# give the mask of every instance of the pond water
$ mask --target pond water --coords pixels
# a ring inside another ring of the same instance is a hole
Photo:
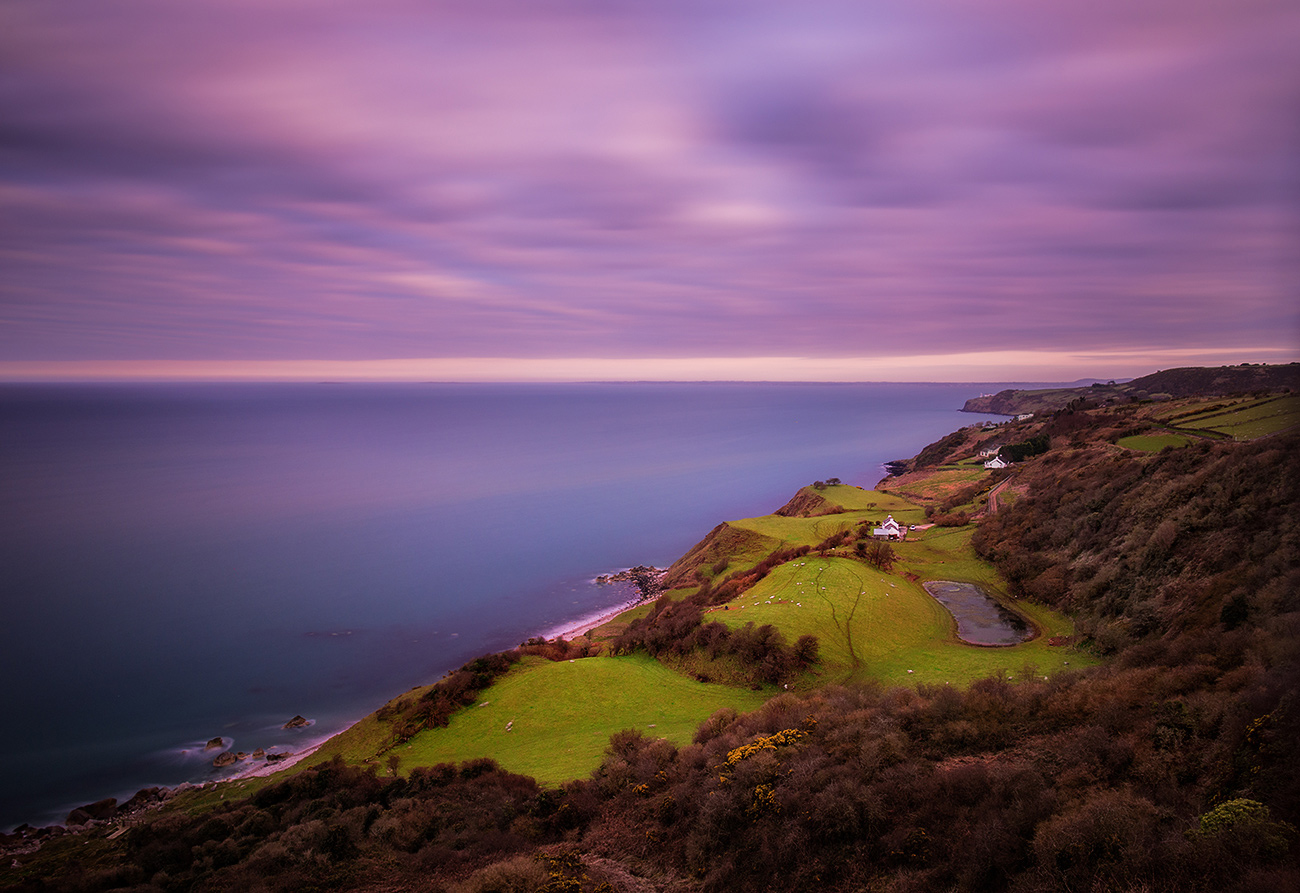
[[[946,581],[932,581],[922,584],[926,591],[946,608],[957,621],[958,637],[965,642],[977,645],[1015,645],[1032,637],[1032,630],[1020,616],[1002,606],[976,584]]]

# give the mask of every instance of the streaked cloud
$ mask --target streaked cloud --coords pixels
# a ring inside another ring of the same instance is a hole
[[[521,362],[517,374],[617,358],[634,378],[729,364],[734,378],[765,363],[796,379],[811,373],[897,379],[912,357],[967,357],[968,377],[980,377],[989,358],[1139,357],[1134,373],[1165,365],[1171,352],[1240,362],[1300,356],[1297,308],[1297,184],[1300,10],[1286,1],[1033,4],[1025,0],[782,3],[382,2],[360,5],[75,0],[60,4],[14,1],[0,11],[0,359],[15,364],[74,362],[404,362],[411,357],[471,370],[482,356]],[[1127,375],[1090,366],[1077,374]]]

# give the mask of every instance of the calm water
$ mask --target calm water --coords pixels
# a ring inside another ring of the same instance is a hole
[[[1004,646],[1017,644],[1028,639],[1031,631],[1022,617],[1001,606],[977,584],[947,581],[932,581],[923,584],[923,588],[947,609],[956,622],[958,637],[965,642],[980,645]]]
[[[70,807],[109,795],[124,799],[143,785],[205,780],[215,774],[195,745],[220,734],[240,749],[288,745],[344,727],[398,692],[432,680],[477,654],[504,648],[621,602],[627,593],[590,584],[594,575],[644,562],[666,566],[721,520],[770,512],[806,482],[832,476],[870,487],[884,474],[880,466],[981,417],[956,412],[967,398],[1003,385],[570,384],[566,385],[243,385],[0,386],[0,673],[0,826],[61,821]],[[278,727],[299,712],[316,721],[306,732],[284,733]]]

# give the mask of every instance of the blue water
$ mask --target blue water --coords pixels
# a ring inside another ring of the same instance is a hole
[[[215,778],[200,743],[221,734],[238,749],[296,745],[344,727],[406,688],[431,681],[478,654],[508,647],[620,603],[628,592],[590,583],[594,575],[637,564],[668,565],[721,520],[772,512],[802,485],[832,475],[870,488],[883,474],[882,465],[981,417],[957,412],[966,398],[1003,385],[851,384],[652,384],[532,385],[356,384],[0,386],[0,827],[61,821],[71,807],[110,795],[123,800],[142,786]],[[315,720],[311,729],[290,733],[279,727],[296,713]]]

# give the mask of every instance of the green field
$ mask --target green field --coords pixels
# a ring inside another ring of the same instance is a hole
[[[756,709],[774,693],[697,682],[642,654],[555,662],[529,656],[477,697],[477,705],[457,712],[446,728],[426,730],[391,751],[381,752],[391,733],[390,726],[371,715],[327,741],[311,757],[273,776],[232,781],[187,797],[186,806],[192,810],[211,806],[227,795],[246,796],[284,777],[340,756],[348,764],[376,766],[381,774],[387,774],[390,754],[400,758],[398,771],[405,774],[413,767],[491,757],[509,771],[530,775],[546,786],[585,777],[597,768],[612,733],[635,728],[650,737],[663,737],[682,747],[690,742],[698,726],[715,712],[728,707],[742,713]],[[415,688],[402,697],[417,697],[432,686]]]
[[[1282,431],[1300,424],[1300,395],[1264,398],[1179,418],[1175,421],[1178,427],[1228,436],[1236,440],[1249,440]]]
[[[952,683],[960,686],[1000,670],[1017,674],[1028,664],[1045,675],[1068,664],[1078,667],[1096,662],[1075,650],[1047,645],[1049,637],[1072,634],[1073,628],[1068,618],[1040,606],[1016,603],[1015,608],[1037,626],[1042,634],[1037,639],[1008,648],[975,647],[957,640],[953,617],[920,586],[921,580],[942,579],[978,583],[996,596],[1002,593],[994,570],[971,554],[968,541],[974,528],[933,528],[894,546],[902,561],[890,575],[854,559],[807,556],[779,566],[743,596],[707,615],[734,628],[750,623],[775,625],[790,642],[807,633],[819,638],[821,659],[814,676],[800,681],[802,687],[838,682],[874,679],[890,683]],[[919,580],[912,582],[899,571],[911,572]]]
[[[1001,579],[990,565],[976,558],[970,544],[975,526],[911,531],[906,541],[892,545],[900,560],[888,575],[855,558],[805,556],[777,567],[742,596],[708,614],[706,619],[722,621],[733,628],[749,623],[775,625],[790,643],[806,633],[818,636],[822,659],[814,674],[797,682],[799,688],[852,680],[875,679],[889,683],[946,682],[961,685],[1001,670],[1016,674],[1029,665],[1045,675],[1068,664],[1076,667],[1097,662],[1076,650],[1046,644],[1051,637],[1072,635],[1073,627],[1067,617],[1040,606],[1016,602],[1013,606],[1039,629],[1039,637],[1020,645],[1002,648],[975,647],[957,640],[954,619],[919,584],[930,579],[977,583],[1008,604]],[[861,490],[856,505],[870,504],[870,510],[810,518],[758,517],[731,523],[790,545],[815,545],[827,536],[867,519],[881,520],[887,512],[906,525],[924,521],[924,510],[898,496]],[[849,509],[851,500],[836,492],[833,500]]]
[[[758,708],[771,694],[697,682],[642,654],[553,662],[530,657],[479,696],[480,706],[467,708],[454,715],[448,728],[423,731],[396,751],[404,768],[490,756],[508,770],[532,776],[545,785],[587,776],[597,767],[611,734],[624,729],[637,729],[650,737],[663,737],[681,746],[690,742],[698,725],[719,709],[730,708],[743,712]]]
[[[1166,447],[1184,447],[1190,442],[1187,437],[1177,434],[1161,434],[1159,435],[1135,435],[1122,438],[1117,441],[1118,445],[1125,448],[1139,451],[1156,452]]]
[[[977,583],[992,593],[1002,593],[1002,582],[993,567],[975,557],[970,541],[975,531],[974,524],[951,528],[933,527],[921,532],[910,534],[908,540],[893,546],[904,563],[896,570],[913,573],[920,581],[937,580],[948,580]]]
[[[824,492],[828,500],[841,506],[850,512],[860,511],[881,513],[886,512],[892,513],[917,509],[915,505],[893,494],[875,490],[868,490],[846,485],[839,485],[827,488]]]
[[[732,527],[757,533],[779,543],[783,547],[807,545],[816,546],[828,537],[866,521],[876,523],[883,522],[888,514],[903,524],[915,524],[924,521],[924,509],[897,495],[842,485],[827,488],[821,493],[827,500],[846,509],[843,513],[804,518],[769,515],[729,522]]]
[[[901,481],[894,481],[888,485],[891,492],[912,499],[940,502],[974,483],[990,476],[990,472],[983,468],[983,460],[978,460],[977,464],[962,464],[936,469],[925,475],[923,479],[911,480],[906,477]]]

